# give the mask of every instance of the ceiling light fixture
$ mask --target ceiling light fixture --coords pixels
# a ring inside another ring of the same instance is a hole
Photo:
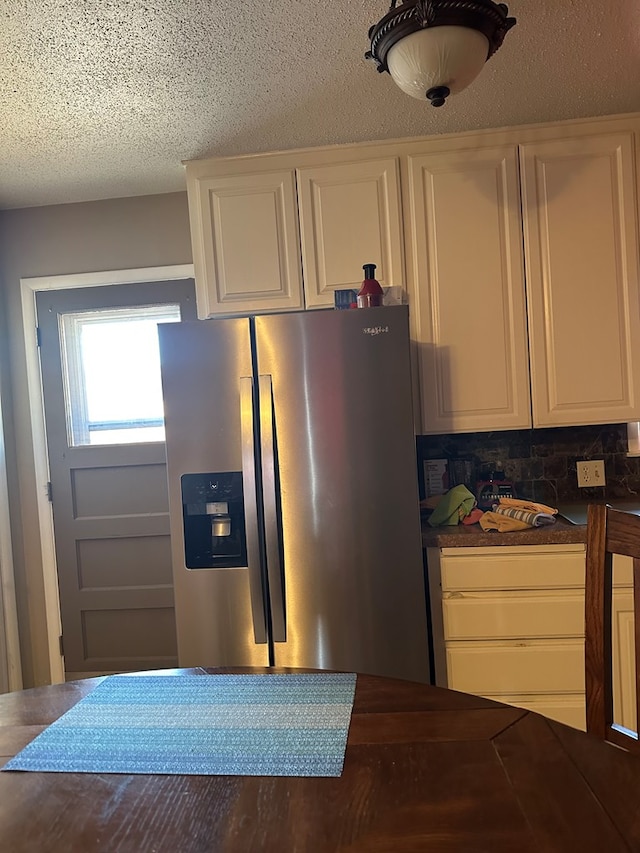
[[[364,57],[375,60],[379,72],[389,72],[397,85],[407,94],[420,99],[427,98],[433,106],[442,106],[449,95],[462,91],[477,77],[485,63],[502,45],[505,35],[516,23],[516,19],[508,16],[508,7],[503,3],[496,3],[491,0],[403,0],[402,5],[396,8],[396,0],[392,0],[389,12],[369,30],[371,46]]]

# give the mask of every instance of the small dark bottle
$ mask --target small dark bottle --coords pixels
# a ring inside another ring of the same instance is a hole
[[[374,277],[376,268],[376,264],[365,264],[363,267],[365,277],[360,290],[357,295],[357,308],[380,307],[383,303],[383,290],[379,283]]]

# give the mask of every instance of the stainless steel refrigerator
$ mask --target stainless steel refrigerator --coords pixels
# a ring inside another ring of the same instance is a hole
[[[159,328],[165,415],[175,600],[180,666],[267,665],[347,670],[426,681],[430,679],[426,599],[422,556],[412,404],[407,306],[356,310],[327,310],[167,324]]]

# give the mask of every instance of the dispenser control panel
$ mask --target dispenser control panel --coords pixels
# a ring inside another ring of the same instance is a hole
[[[214,473],[184,474],[181,479],[185,551],[185,565],[189,569],[246,567],[247,555],[242,476],[242,472],[218,472]]]

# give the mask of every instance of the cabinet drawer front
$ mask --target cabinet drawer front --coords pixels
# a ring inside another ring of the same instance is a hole
[[[549,718],[581,730],[586,730],[586,721],[585,700],[583,694],[555,694],[497,696],[485,694],[486,698],[512,705],[532,711]]]
[[[445,593],[443,599],[444,630],[446,640],[456,640],[561,637],[582,637],[584,633],[584,594],[576,593],[529,594],[525,595],[509,594],[494,596],[484,593]]]
[[[584,588],[585,574],[585,551],[582,547],[574,551],[564,551],[556,552],[542,548],[537,552],[518,553],[496,557],[495,553],[479,554],[441,558],[442,591],[477,590]]]
[[[517,693],[584,692],[584,641],[577,640],[568,642],[546,643],[525,642],[515,645],[475,644],[467,646],[458,645],[446,651],[448,686],[454,689],[481,695],[491,694],[497,696]]]

